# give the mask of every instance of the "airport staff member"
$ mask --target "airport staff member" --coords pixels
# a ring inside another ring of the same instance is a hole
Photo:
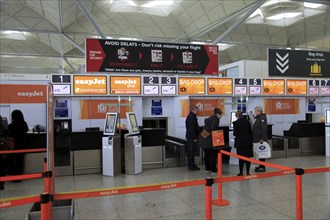
[[[199,136],[200,129],[199,128],[197,117],[198,111],[199,113],[199,108],[196,106],[194,106],[186,118],[185,122],[186,130],[187,149],[188,151],[188,169],[191,170],[200,170],[200,169],[195,163],[195,155],[197,147],[197,143]]]

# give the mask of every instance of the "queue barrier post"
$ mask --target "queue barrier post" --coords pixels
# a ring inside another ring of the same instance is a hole
[[[50,196],[48,192],[45,192],[41,194],[41,220],[52,220],[52,204],[50,198]]]
[[[44,173],[44,192],[46,192],[50,193],[51,192],[52,184],[52,180],[51,182],[52,176],[52,171],[47,171],[45,172]]]
[[[218,186],[218,199],[213,201],[213,204],[217,206],[226,206],[230,204],[231,203],[227,200],[222,199],[222,185],[223,181],[222,180],[222,155],[221,150],[218,154]]]
[[[296,219],[298,220],[302,220],[303,218],[302,201],[302,175],[304,174],[304,170],[301,168],[296,168]]]
[[[212,186],[214,182],[213,178],[211,177],[206,177],[206,185],[205,183],[206,189],[205,193],[206,203],[206,220],[212,220]]]

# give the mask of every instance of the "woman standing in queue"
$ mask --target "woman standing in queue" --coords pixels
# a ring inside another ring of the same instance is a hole
[[[28,128],[27,124],[24,119],[23,113],[19,110],[14,110],[11,114],[11,118],[12,122],[9,124],[7,129],[8,131],[8,136],[14,138],[14,150],[17,150],[24,149],[26,144],[26,133],[28,132]],[[8,158],[8,164],[7,168],[8,170],[8,174],[15,175],[19,175],[23,173],[24,158],[24,154],[11,154]],[[16,181],[14,182],[20,182],[20,180]]]
[[[251,126],[248,120],[244,119],[242,111],[239,110],[235,113],[237,120],[233,122],[233,125],[234,129],[233,134],[235,137],[234,147],[236,148],[237,152],[238,155],[246,157],[252,157],[254,156],[253,151],[253,139]],[[237,176],[243,176],[243,167],[245,163],[246,165],[246,175],[250,175],[250,170],[251,162],[240,159],[239,160],[239,172]]]

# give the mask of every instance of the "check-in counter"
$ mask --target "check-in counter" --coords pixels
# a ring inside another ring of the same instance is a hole
[[[295,156],[316,155],[321,155],[325,153],[325,124],[323,123],[299,122],[301,123],[293,123],[288,131],[284,131],[284,135],[288,140],[287,157]]]
[[[44,159],[46,156],[46,152],[41,152],[37,153],[25,153],[24,160],[24,173],[28,173],[43,172],[43,165]],[[27,133],[26,138],[26,149],[47,148],[47,140],[45,131],[40,133]]]
[[[84,174],[97,173],[101,173],[102,169],[102,142],[103,132],[99,131],[88,131],[84,132],[71,132],[71,142],[73,153],[73,164],[74,174]]]
[[[157,168],[165,167],[164,166],[164,153],[165,139],[166,129],[164,128],[144,128],[140,130],[140,133],[142,141],[142,169]]]

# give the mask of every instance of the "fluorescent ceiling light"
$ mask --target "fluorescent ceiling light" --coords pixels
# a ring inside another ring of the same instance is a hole
[[[123,38],[119,38],[119,40],[125,40],[132,41],[130,40],[136,41],[141,40],[136,38],[131,38],[121,37]]]
[[[235,45],[220,43],[217,44],[217,45],[219,49],[219,51],[223,51],[229,48],[234,46]]]
[[[190,44],[194,44],[205,45],[207,43],[203,42],[193,41],[191,42],[190,43]]]
[[[296,12],[298,13],[283,13],[279,14],[269,17],[265,18],[267,19],[274,20],[279,20],[285,18],[293,18],[303,13],[299,12]]]
[[[26,32],[16,31],[2,31],[4,32],[0,33],[0,38],[10,39],[15,40],[26,40],[26,36],[27,34]]]
[[[317,8],[321,6],[323,4],[318,4],[314,3],[304,2],[304,7],[313,8]]]
[[[141,7],[144,7],[148,8],[158,6],[166,6],[171,5],[175,2],[172,0],[156,0],[152,1],[148,3],[142,5]]]

